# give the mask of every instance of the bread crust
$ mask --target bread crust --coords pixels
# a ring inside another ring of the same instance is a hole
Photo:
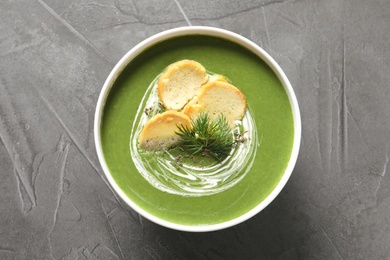
[[[223,114],[226,118],[231,126],[234,127],[236,120],[241,120],[245,114],[247,108],[247,104],[246,99],[242,92],[237,88],[228,82],[222,81],[212,81],[203,86],[199,92],[198,97],[198,104],[188,106],[184,111],[185,115],[186,114],[192,119],[196,118],[199,114],[203,112],[207,112],[212,119],[216,118],[218,115]]]
[[[236,126],[236,120],[241,120],[245,114],[247,107],[246,98],[240,90],[228,82],[227,78],[221,75],[216,74],[209,77],[205,69],[200,63],[190,60],[181,60],[170,65],[166,68],[160,77],[157,84],[157,90],[158,96],[167,111],[161,114],[157,114],[146,123],[139,137],[139,144],[142,149],[152,151],[165,150],[176,145],[180,141],[180,137],[176,133],[180,125],[186,127],[191,128],[191,120],[196,119],[202,112],[208,114],[212,120],[223,113],[232,128]]]
[[[178,130],[177,126],[184,126],[191,127],[191,120],[186,114],[172,110],[169,110],[161,114],[157,114],[146,123],[140,135],[139,140],[140,147],[145,150],[153,150],[155,151],[168,149],[173,146],[177,144],[180,139],[176,133]]]
[[[189,100],[192,99],[201,88],[203,84],[207,82],[208,76],[204,67],[198,62],[191,60],[182,60],[172,64],[167,67],[160,77],[157,84],[158,86],[158,96],[165,108],[169,109],[178,110],[182,109]]]

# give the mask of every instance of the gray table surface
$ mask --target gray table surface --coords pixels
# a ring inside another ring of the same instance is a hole
[[[2,0],[0,7],[0,259],[390,259],[390,175],[389,171],[390,103],[390,1],[338,0],[191,1],[183,0],[126,1],[122,0],[20,0],[12,1]],[[296,92],[302,114],[302,142],[298,162],[288,184],[274,202],[258,215],[240,225],[217,232],[203,233],[185,233],[161,227],[141,217],[116,197],[108,185],[97,159],[93,136],[93,118],[98,95],[106,78],[117,61],[136,44],[154,34],[167,29],[190,25],[203,25],[224,28],[240,34],[255,42],[273,56],[288,76]]]

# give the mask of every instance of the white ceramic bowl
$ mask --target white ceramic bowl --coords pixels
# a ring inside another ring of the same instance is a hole
[[[292,87],[287,77],[280,67],[270,55],[261,48],[251,41],[235,33],[225,30],[211,27],[195,26],[189,27],[182,27],[165,31],[157,34],[143,41],[130,50],[116,65],[107,78],[101,91],[96,108],[94,126],[94,135],[97,154],[102,168],[110,184],[114,190],[127,204],[144,217],[156,223],[169,228],[185,231],[200,232],[219,230],[233,226],[247,220],[261,211],[274,200],[284,187],[293,171],[298,156],[301,137],[301,119],[297,100]],[[126,65],[147,48],[161,41],[176,37],[185,35],[203,35],[214,36],[229,40],[238,44],[251,51],[266,63],[271,68],[283,85],[288,96],[292,109],[294,124],[294,134],[293,147],[288,165],[281,179],[273,191],[259,204],[248,212],[234,219],[218,224],[202,226],[190,226],[173,223],[159,218],[145,211],[130,199],[126,195],[119,187],[111,175],[103,155],[101,140],[101,126],[103,109],[107,97],[114,82],[118,76],[126,66]]]

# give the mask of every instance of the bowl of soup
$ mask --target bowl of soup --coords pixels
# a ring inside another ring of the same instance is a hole
[[[231,227],[244,221],[259,213],[274,200],[284,187],[293,171],[298,156],[301,137],[301,119],[297,100],[292,86],[281,68],[270,55],[257,45],[244,37],[229,31],[212,27],[192,26],[172,29],[157,34],[141,42],[129,51],[116,65],[107,78],[101,91],[96,108],[94,127],[95,144],[100,164],[109,183],[122,200],[142,216],[160,225],[177,230],[197,232],[213,231]],[[201,163],[193,157],[182,155],[180,150],[144,151],[139,145],[139,133],[148,119],[149,103],[160,104],[155,89],[160,76],[169,65],[182,60],[195,61],[206,68],[208,75],[222,75],[245,95],[247,109],[235,149],[224,161],[214,161],[207,159],[207,155],[199,155]],[[180,161],[185,157],[188,161]]]

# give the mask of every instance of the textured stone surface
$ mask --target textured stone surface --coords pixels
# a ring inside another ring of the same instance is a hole
[[[390,130],[390,34],[389,1],[338,0],[320,1],[236,1],[196,1],[174,0],[169,1],[75,0],[0,1],[0,259],[387,259],[390,254],[390,175],[388,171]],[[120,57],[139,42],[160,31],[185,25],[204,25],[225,28],[245,36],[261,46],[274,57],[287,74],[296,92],[300,105],[303,123],[302,144],[298,162],[290,181],[277,199],[261,213],[238,226],[217,232],[196,234],[174,231],[158,226],[139,216],[119,200],[108,185],[97,160],[93,140],[93,116],[98,95],[106,77]]]

